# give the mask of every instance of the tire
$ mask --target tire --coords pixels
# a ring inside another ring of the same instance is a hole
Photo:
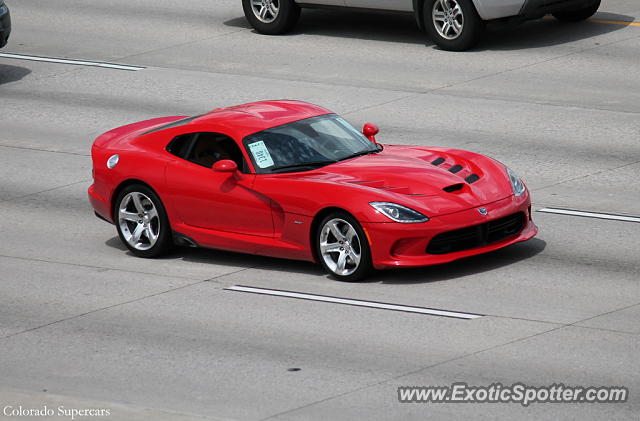
[[[571,10],[560,12],[554,13],[553,16],[558,20],[562,22],[576,22],[588,19],[596,13],[600,6],[602,0],[596,0],[590,5],[584,8],[576,10]]]
[[[254,29],[261,34],[274,35],[284,34],[292,29],[298,21],[300,14],[300,7],[292,0],[242,0],[242,4],[244,12],[246,18]],[[265,11],[261,14],[260,10]]]
[[[346,212],[334,212],[322,219],[315,234],[315,243],[318,260],[324,269],[335,279],[346,282],[356,282],[365,278],[373,270],[370,248],[366,235],[357,220]]]
[[[440,48],[450,51],[462,51],[470,49],[480,41],[485,28],[485,24],[478,14],[471,0],[425,0],[423,11],[423,19],[425,28],[430,37]]]
[[[160,199],[153,190],[143,184],[136,184],[125,187],[117,196],[114,208],[114,219],[119,237],[125,246],[136,256],[146,258],[157,257],[167,252],[173,245],[170,225],[163,205]]]

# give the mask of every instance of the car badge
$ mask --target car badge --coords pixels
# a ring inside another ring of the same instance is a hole
[[[488,210],[486,208],[482,207],[480,208],[478,208],[478,212],[482,215],[486,215],[488,214]]]

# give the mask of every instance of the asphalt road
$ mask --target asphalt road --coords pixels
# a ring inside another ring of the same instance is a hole
[[[438,50],[416,30],[410,16],[346,12],[306,11],[295,33],[280,37],[259,36],[246,26],[239,0],[150,1],[8,0],[15,27],[5,53],[104,61],[145,67],[132,71],[0,58],[0,404],[28,407],[109,408],[113,420],[273,419],[284,420],[315,419],[638,419],[640,408],[640,223],[535,212],[541,232],[536,239],[486,255],[436,267],[379,273],[363,284],[346,284],[330,280],[313,264],[199,249],[181,249],[161,260],[133,258],[120,243],[113,227],[95,218],[85,195],[91,180],[90,144],[97,135],[116,126],[156,116],[200,113],[218,107],[261,99],[288,98],[310,101],[339,112],[358,127],[369,120],[380,126],[382,143],[438,145],[470,149],[500,159],[522,175],[533,193],[534,209],[550,207],[640,216],[640,25],[620,25],[640,17],[640,6],[635,0],[605,0],[596,18],[611,22],[562,25],[550,18],[492,32],[475,52],[451,53]],[[629,402],[611,404],[401,404],[397,398],[397,386],[446,385],[456,382],[543,385],[616,385],[630,388]],[[483,314],[472,321],[228,291],[235,284]]]

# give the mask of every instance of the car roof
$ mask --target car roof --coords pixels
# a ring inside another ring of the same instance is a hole
[[[327,109],[303,101],[287,100],[269,100],[216,109],[197,118],[190,122],[189,125],[208,126],[212,129],[223,128],[231,135],[241,139],[250,134],[270,128],[300,120],[330,113]]]

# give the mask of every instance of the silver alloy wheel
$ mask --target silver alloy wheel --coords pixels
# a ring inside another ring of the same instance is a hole
[[[360,265],[362,249],[360,240],[357,232],[351,224],[345,220],[340,218],[335,218],[326,222],[321,229],[320,237],[319,250],[323,260],[329,269],[336,274],[342,276],[346,276],[350,275],[356,271]]]
[[[433,23],[439,35],[448,40],[454,40],[460,36],[464,27],[464,15],[460,5],[457,0],[436,0],[433,5],[432,14]]]
[[[251,0],[251,4],[252,10],[257,19],[264,23],[272,23],[277,17],[279,12],[280,6],[280,0]]]
[[[158,240],[161,227],[160,220],[156,207],[150,198],[144,194],[139,192],[131,192],[123,197],[119,205],[118,212],[118,223],[123,236],[129,245],[138,250],[144,251],[153,247]]]

